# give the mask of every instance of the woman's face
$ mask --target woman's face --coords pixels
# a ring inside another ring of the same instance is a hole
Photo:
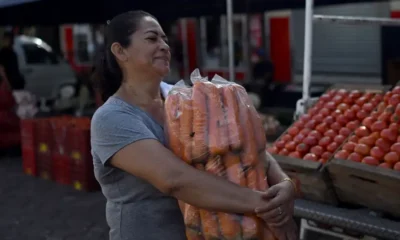
[[[162,77],[166,76],[170,70],[170,61],[171,57],[170,48],[168,44],[167,38],[159,23],[153,17],[144,17],[141,21],[138,29],[131,37],[131,43],[129,47],[125,49],[127,52],[127,67],[139,71],[152,72]]]

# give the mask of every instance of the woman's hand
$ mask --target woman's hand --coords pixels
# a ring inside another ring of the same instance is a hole
[[[258,217],[262,218],[269,226],[274,227],[282,227],[287,223],[292,220],[294,209],[295,190],[294,187],[290,181],[284,181],[269,188],[263,195],[263,199],[268,201],[266,205],[262,207],[256,209],[256,213]]]

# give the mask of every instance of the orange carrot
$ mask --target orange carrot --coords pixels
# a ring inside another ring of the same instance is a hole
[[[265,191],[269,189],[268,188],[267,177],[266,177],[264,165],[261,163],[259,163],[256,168],[257,176],[257,189],[261,191]]]
[[[233,85],[228,85],[221,88],[222,90],[223,102],[226,113],[226,118],[228,126],[227,125],[228,130],[229,142],[231,149],[234,151],[240,150],[244,141],[244,137],[243,130],[240,126],[240,122],[239,109],[238,102],[235,93]]]
[[[218,213],[218,221],[219,221],[222,238],[222,239],[229,240],[233,240],[240,239],[241,235],[241,225],[239,220],[238,217],[233,214],[223,213]]]
[[[193,229],[187,228],[186,229],[186,234],[187,240],[205,240],[204,237],[201,232],[198,231]]]
[[[185,208],[184,217],[185,224],[187,228],[191,228],[193,229],[200,230],[201,226],[199,209],[195,207],[188,204],[185,204]]]
[[[262,121],[258,113],[254,107],[251,107],[250,110],[250,116],[252,124],[258,152],[261,152],[265,150],[266,149],[267,139],[266,141],[266,136]]]
[[[242,218],[241,222],[242,230],[242,236],[244,240],[248,240],[259,239],[260,231],[259,220],[256,216],[250,215],[244,215]]]
[[[207,98],[205,92],[205,83],[201,82],[195,82],[193,88],[192,98],[193,114],[193,123],[192,121],[193,129],[193,137],[192,156],[193,160],[200,161],[207,159],[209,154],[208,143],[207,138],[208,140],[208,125]]]
[[[240,158],[240,156],[236,154],[229,152],[223,156],[223,162],[225,166],[227,179],[231,181],[232,182],[244,187],[246,186],[246,181],[245,174],[241,165]]]
[[[178,95],[169,95],[166,99],[165,104],[166,128],[168,145],[171,151],[173,151],[179,158],[183,157],[181,140],[180,139],[180,126],[179,122],[180,106],[180,99]]]
[[[208,96],[208,107],[209,115],[208,113],[209,121],[209,130],[208,134],[209,146],[211,155],[221,155],[226,153],[229,149],[229,144],[227,124],[222,104],[222,99],[219,90],[215,84],[211,83],[206,83],[205,85],[207,88],[206,92]]]
[[[181,111],[182,113],[180,117],[180,138],[183,148],[183,160],[189,164],[191,164],[192,157],[193,133],[192,135],[193,129],[193,117],[192,100],[190,99],[184,99],[182,100],[181,101]]]
[[[250,116],[249,102],[247,94],[242,87],[238,85],[234,85],[236,94],[238,100],[239,108],[239,112],[241,127],[243,129],[244,137],[243,153],[241,157],[242,163],[245,167],[250,166],[257,164],[258,160],[257,148],[253,129],[252,122]]]
[[[215,214],[206,210],[204,210],[200,209],[200,214],[202,230],[205,239],[208,240],[213,240],[220,239],[218,220]]]

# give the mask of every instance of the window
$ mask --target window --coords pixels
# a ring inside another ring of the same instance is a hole
[[[27,64],[56,64],[58,63],[58,59],[56,55],[54,53],[46,51],[46,50],[35,44],[27,43],[26,43],[22,45],[24,52]]]

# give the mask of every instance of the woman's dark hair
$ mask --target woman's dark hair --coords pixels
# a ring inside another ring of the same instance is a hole
[[[121,84],[122,80],[122,72],[114,56],[111,51],[111,46],[114,42],[118,42],[123,47],[129,47],[131,40],[130,36],[138,30],[140,22],[143,18],[148,16],[157,19],[153,16],[146,12],[138,10],[139,11],[131,11],[118,15],[108,22],[105,31],[104,45],[100,48],[94,68],[94,71],[92,77],[95,86],[100,92],[102,100],[105,101],[117,91]]]

